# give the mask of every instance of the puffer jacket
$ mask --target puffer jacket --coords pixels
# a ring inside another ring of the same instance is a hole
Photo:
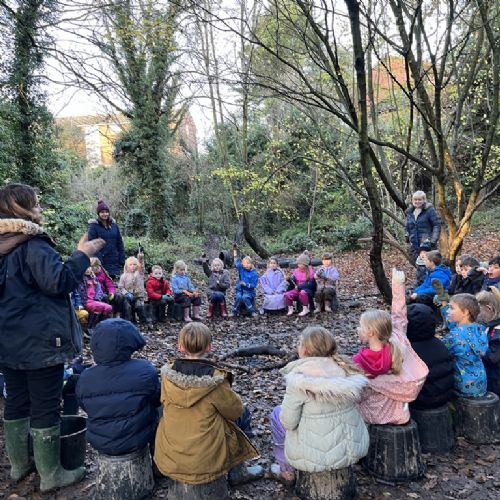
[[[235,256],[235,266],[238,272],[238,277],[236,285],[236,292],[243,293],[252,296],[256,296],[256,288],[258,284],[259,276],[257,271],[255,268],[245,269],[239,256]],[[242,286],[241,282],[245,283]]]
[[[230,286],[230,276],[228,271],[224,269],[218,272],[212,271],[209,266],[207,262],[203,262],[203,269],[208,279],[207,298],[211,300],[214,292],[221,292],[225,294],[227,290]]]
[[[123,240],[118,226],[112,218],[109,228],[105,226],[99,216],[95,220],[89,220],[88,235],[89,240],[100,238],[106,240],[106,245],[96,255],[99,259],[107,272],[114,276],[120,275],[122,269],[125,261],[125,253]]]
[[[170,283],[172,290],[174,294],[182,294],[183,290],[187,290],[190,292],[194,292],[195,288],[189,276],[185,274],[183,275],[177,274],[173,274]]]
[[[483,358],[483,362],[486,370],[487,378],[488,390],[493,392],[500,396],[500,317],[486,324],[488,343],[488,348]]]
[[[146,297],[146,291],[144,281],[144,276],[143,272],[139,270],[140,271],[130,272],[125,271],[120,277],[119,284],[119,289],[122,294],[125,295],[128,293],[132,293],[136,299],[143,301]]]
[[[78,381],[76,392],[80,405],[88,414],[87,427],[87,439],[97,451],[111,455],[125,454],[142,448],[154,438],[157,420],[157,409],[160,405],[160,383],[157,371],[150,362],[142,359],[131,359],[132,353],[143,348],[146,343],[136,327],[126,320],[115,318],[100,322],[95,329],[91,339],[91,348],[96,365],[84,371]]]
[[[425,203],[422,208],[422,210],[415,221],[414,212],[415,208],[412,204],[406,211],[406,230],[408,239],[413,249],[418,250],[421,242],[428,238],[430,239],[433,247],[435,247],[439,239],[441,228],[441,221],[437,212],[431,203]]]
[[[62,364],[74,358],[82,350],[82,331],[70,299],[70,293],[82,281],[84,273],[90,263],[88,256],[77,250],[64,264],[54,248],[54,244],[39,225],[29,221],[0,215],[0,365],[17,370],[33,370]]]
[[[485,276],[482,272],[477,270],[477,268],[472,268],[464,279],[460,274],[453,275],[448,291],[449,295],[452,295],[462,293],[468,293],[474,295],[479,292],[482,288],[485,280]]]
[[[293,361],[281,370],[285,377],[287,386],[280,416],[281,421],[286,430],[285,447],[285,455],[290,465],[301,471],[314,472],[344,468],[354,464],[367,453],[369,442],[368,431],[356,407],[356,403],[360,400],[363,388],[368,382],[365,376],[360,374],[348,375],[332,358],[310,357]]]
[[[432,285],[432,280],[435,279],[439,280],[442,284],[445,290],[449,287],[451,280],[451,270],[447,267],[441,264],[432,269],[428,269],[426,276],[423,283],[414,290],[415,293],[419,295],[425,294],[426,295],[435,295],[435,291]]]
[[[146,287],[147,295],[149,300],[161,300],[163,295],[172,295],[172,290],[171,292],[169,281],[163,278],[159,279],[150,274],[146,282]]]
[[[175,480],[189,484],[201,484],[211,482],[225,474],[234,466],[248,459],[258,456],[257,452],[246,436],[233,422],[243,414],[244,407],[240,397],[232,391],[230,386],[231,374],[222,370],[211,368],[207,375],[199,376],[199,369],[194,368],[186,373],[175,370],[176,363],[162,367],[161,371],[162,379],[161,398],[164,410],[156,434],[154,460],[159,470],[164,474]],[[203,360],[196,360],[193,364],[198,363],[209,364]]]
[[[454,378],[454,370],[453,359],[447,348],[441,340],[435,337],[436,321],[434,311],[428,306],[424,304],[410,304],[408,308],[407,315],[408,319],[407,336],[413,349],[427,366],[430,371],[416,400],[410,403],[410,408],[419,410],[434,409],[447,404],[453,398]]]

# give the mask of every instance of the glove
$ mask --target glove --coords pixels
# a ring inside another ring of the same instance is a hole
[[[172,299],[173,298],[169,295],[167,294],[163,294],[161,300],[165,302],[166,302]]]
[[[109,294],[108,298],[109,302],[112,302],[114,300],[115,296],[114,294]]]
[[[405,275],[404,271],[400,271],[393,267],[392,272],[392,280],[393,284],[404,284],[405,282]]]
[[[132,301],[134,298],[133,294],[129,292],[126,295],[127,300]]]

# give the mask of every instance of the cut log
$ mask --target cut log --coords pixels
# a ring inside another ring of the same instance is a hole
[[[212,482],[198,485],[194,485],[173,481],[167,492],[167,500],[225,500],[229,499],[228,485],[226,476],[225,475]]]
[[[451,450],[455,443],[455,438],[451,414],[447,405],[438,408],[422,410],[411,409],[411,413],[412,419],[417,423],[422,453],[447,453]]]
[[[490,444],[499,440],[499,424],[498,420],[499,404],[499,398],[495,393],[488,392],[484,397],[478,398],[459,398],[457,401],[457,424],[459,435],[461,435],[469,442],[476,444]]]
[[[355,478],[351,467],[341,469],[332,470],[316,473],[312,473],[301,471],[297,471],[298,475],[296,483],[296,494],[303,500],[350,500],[355,498],[356,493]]]
[[[221,361],[226,359],[230,357],[249,357],[257,355],[269,355],[281,357],[288,356],[288,352],[271,345],[259,345],[251,347],[237,349],[219,358]]]

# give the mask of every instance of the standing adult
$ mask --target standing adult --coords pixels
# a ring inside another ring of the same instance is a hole
[[[63,469],[60,463],[60,405],[63,382],[64,363],[74,358],[82,350],[82,333],[70,300],[70,293],[82,279],[91,257],[105,245],[103,240],[88,241],[86,234],[80,241],[77,250],[64,264],[54,248],[54,243],[42,228],[42,211],[33,187],[21,184],[11,184],[0,190],[0,366],[4,374],[7,394],[4,413],[4,431],[7,454],[11,465],[11,477],[18,481],[34,470],[28,447],[30,428],[33,440],[34,461],[41,478],[40,489],[44,491],[70,484],[82,478],[85,472],[83,467],[69,471]]]
[[[96,238],[101,238],[106,242],[106,246],[102,250],[98,252],[97,256],[108,273],[114,279],[118,278],[123,270],[125,259],[124,243],[118,226],[114,220],[110,215],[110,211],[108,206],[103,200],[99,200],[96,207],[97,219],[89,221],[88,237],[90,241]]]

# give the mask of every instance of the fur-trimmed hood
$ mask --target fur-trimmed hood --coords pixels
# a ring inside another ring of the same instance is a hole
[[[35,236],[44,234],[44,231],[41,226],[33,222],[24,219],[0,217],[0,255],[6,255],[9,253],[22,243]]]
[[[368,384],[368,379],[362,374],[347,375],[345,371],[330,357],[310,357],[300,359],[290,363],[280,371],[284,374],[288,388],[303,392],[318,401],[339,401],[346,402],[350,401],[355,402],[360,400],[363,389]]]
[[[166,399],[178,407],[188,408],[194,405],[213,391],[227,379],[227,373],[221,370],[216,369],[213,376],[205,375],[206,376],[187,375],[172,369],[172,364],[162,366],[161,373],[165,386],[165,391]]]

